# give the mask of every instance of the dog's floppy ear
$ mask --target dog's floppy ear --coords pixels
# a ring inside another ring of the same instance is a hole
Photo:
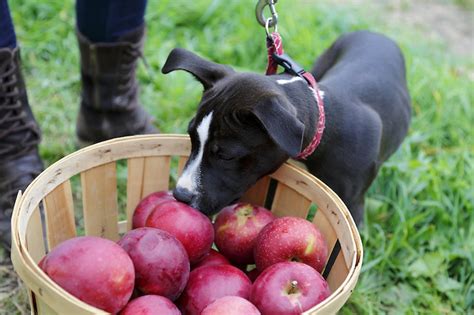
[[[206,90],[215,84],[215,82],[234,72],[230,67],[212,62],[204,59],[191,52],[181,48],[175,48],[170,53],[162,69],[162,73],[166,74],[175,70],[184,70],[194,75],[203,85]]]
[[[296,111],[289,101],[285,98],[273,96],[258,103],[250,109],[251,113],[260,121],[264,128],[275,143],[292,158],[299,154],[301,150],[305,127],[303,123],[296,118]]]

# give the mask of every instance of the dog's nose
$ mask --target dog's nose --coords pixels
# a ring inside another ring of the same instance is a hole
[[[192,201],[194,194],[189,190],[185,188],[180,187],[176,187],[173,191],[173,196],[179,201],[188,204]]]

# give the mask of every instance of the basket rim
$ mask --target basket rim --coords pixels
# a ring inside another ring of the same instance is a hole
[[[12,258],[14,267],[18,274],[29,272],[35,275],[38,281],[49,287],[54,293],[59,295],[88,312],[108,314],[78,299],[63,289],[44,273],[35,262],[26,248],[25,233],[21,235],[20,216],[26,211],[26,223],[30,220],[33,212],[31,205],[34,200],[30,196],[38,186],[44,183],[51,186],[56,185],[44,194],[35,204],[39,204],[42,198],[62,183],[61,175],[65,176],[63,172],[57,172],[63,164],[67,163],[84,154],[92,154],[99,151],[103,160],[99,165],[122,159],[110,157],[108,150],[100,151],[104,146],[120,146],[141,140],[152,140],[181,141],[186,140],[187,145],[178,146],[181,151],[171,155],[185,156],[189,155],[189,136],[181,134],[156,134],[152,135],[138,135],[112,139],[86,147],[69,154],[52,164],[32,181],[23,194],[19,192],[12,215],[11,227],[12,233]],[[345,290],[355,287],[361,268],[363,257],[363,251],[362,242],[356,226],[347,208],[340,198],[325,184],[307,171],[285,162],[284,166],[313,182],[334,200],[350,228],[351,240],[355,248],[348,274],[339,287],[324,301],[306,312],[323,311],[331,306]],[[46,171],[57,169],[54,175],[59,181],[47,180],[51,173]],[[78,174],[84,170],[80,170],[72,175],[68,175],[66,179]],[[136,155],[141,158],[144,154]],[[154,154],[158,156],[166,154]],[[279,171],[269,175],[271,176]]]

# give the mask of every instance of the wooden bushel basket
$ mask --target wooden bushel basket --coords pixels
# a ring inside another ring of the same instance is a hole
[[[122,234],[130,229],[133,210],[140,200],[151,192],[169,189],[171,167],[178,159],[177,174],[181,172],[190,150],[190,143],[187,136],[177,135],[147,135],[118,138],[87,147],[65,157],[49,167],[32,182],[23,194],[19,193],[12,216],[12,259],[15,270],[28,289],[32,314],[59,314],[63,315],[102,314],[106,313],[83,302],[66,292],[49,278],[37,265],[45,254],[64,240],[83,234],[99,236],[116,241]],[[347,300],[356,284],[362,264],[363,250],[358,231],[346,207],[334,192],[312,175],[290,164],[284,164],[279,170],[261,180],[244,195],[243,200],[268,207],[278,216],[289,215],[307,218],[312,208],[310,220],[325,234],[330,253],[324,273],[333,294],[325,300],[304,314],[332,314],[337,312]],[[117,164],[119,160],[126,176],[126,187],[118,188]],[[123,195],[126,205],[125,211],[119,211],[118,195]],[[119,216],[127,219],[119,221]],[[312,217],[316,206],[316,214]]]

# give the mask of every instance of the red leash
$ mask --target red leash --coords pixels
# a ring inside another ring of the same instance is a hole
[[[314,95],[319,111],[319,116],[316,131],[310,144],[294,158],[299,159],[305,159],[313,153],[321,141],[325,126],[325,115],[323,99],[315,79],[311,73],[307,72],[293,61],[291,58],[284,54],[282,42],[280,34],[275,31],[270,34],[267,38],[268,63],[266,73],[268,75],[276,74],[279,65],[283,67],[285,71],[296,76],[299,76],[307,82]]]
[[[267,36],[266,45],[267,43],[268,62],[267,66],[266,75],[269,75],[276,74],[278,66],[278,64],[274,58],[273,57],[274,54],[281,55],[284,53],[283,48],[281,37],[279,33],[275,32],[274,32],[270,34],[271,38]]]

